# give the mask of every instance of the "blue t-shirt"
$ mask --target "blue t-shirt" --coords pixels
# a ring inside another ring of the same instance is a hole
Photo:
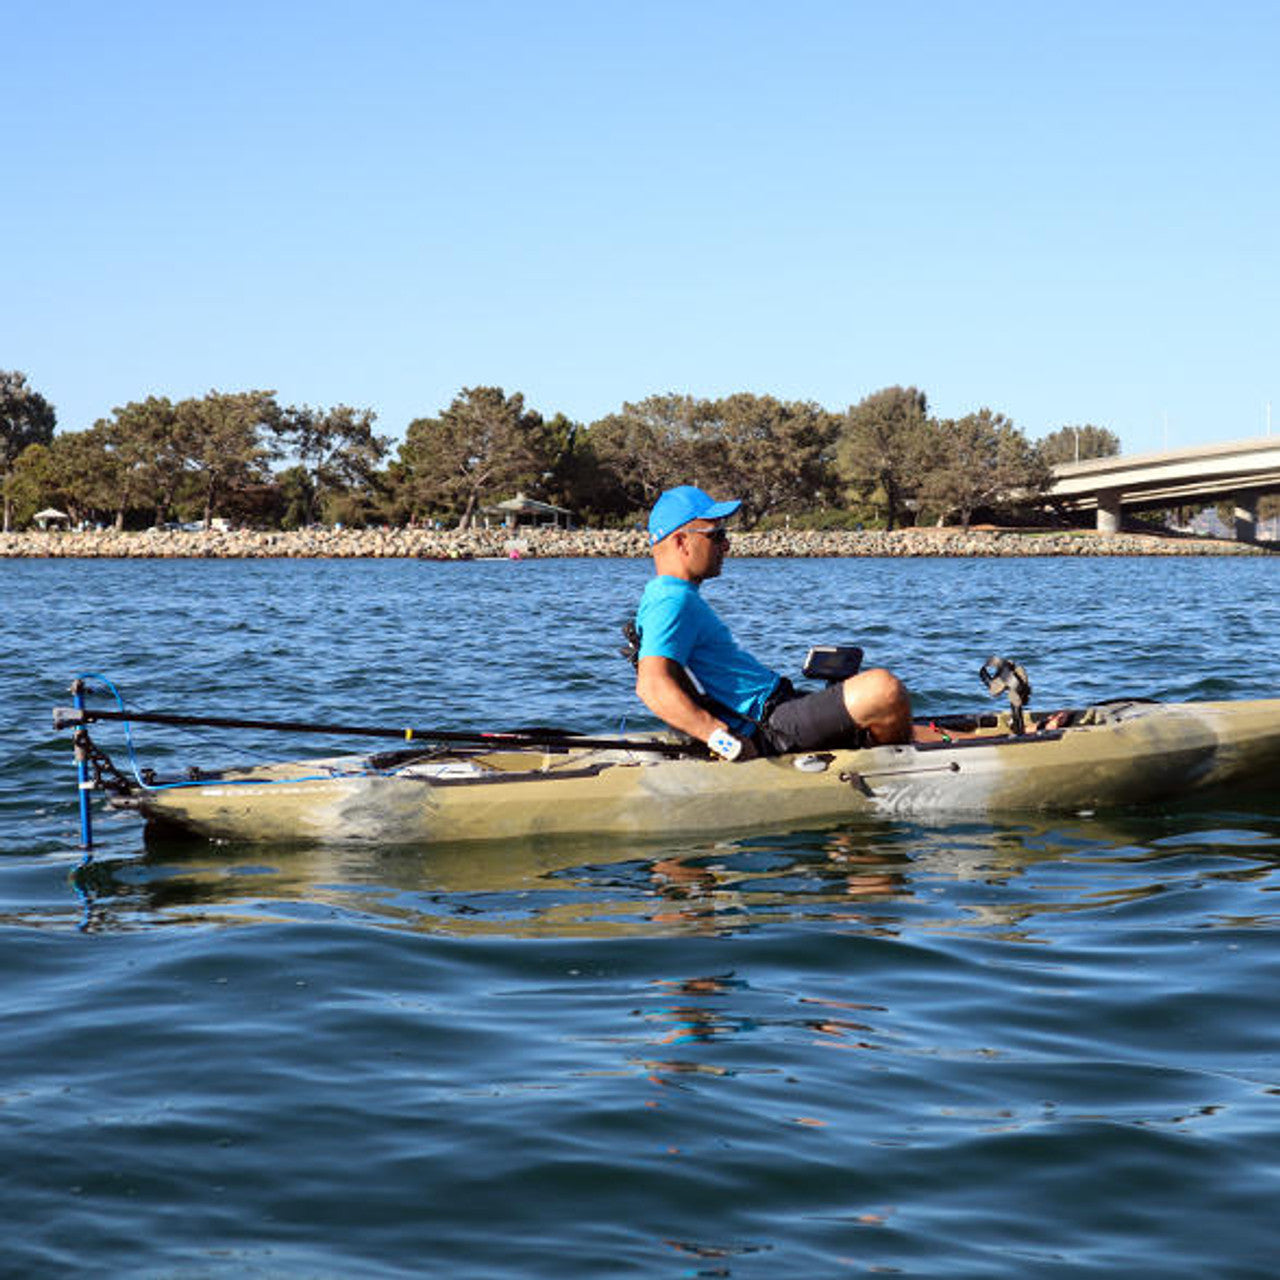
[[[671,659],[688,669],[705,692],[738,715],[727,718],[731,730],[741,734],[750,733],[781,677],[737,645],[726,625],[701,596],[696,584],[666,574],[652,578],[643,592],[635,620],[641,637],[639,657],[657,656]]]

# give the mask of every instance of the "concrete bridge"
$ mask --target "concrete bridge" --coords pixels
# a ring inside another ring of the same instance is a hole
[[[1258,498],[1266,493],[1280,493],[1280,437],[1267,437],[1136,455],[1120,455],[1054,466],[1054,478],[1048,492],[1055,504],[1076,511],[1096,510],[1099,532],[1119,532],[1122,509],[1139,510],[1228,501],[1234,502],[1236,538],[1246,541],[1256,540]]]

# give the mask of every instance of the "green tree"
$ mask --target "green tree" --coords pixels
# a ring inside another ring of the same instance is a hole
[[[67,432],[56,435],[46,444],[30,444],[17,459],[11,471],[15,507],[27,518],[40,507],[54,505],[64,510],[77,523],[90,520],[111,509],[114,481],[111,461],[104,451],[102,434],[91,430],[77,432]]]
[[[773,514],[805,512],[823,504],[835,483],[830,461],[840,419],[811,402],[783,402],[769,396],[740,393],[704,405],[698,417],[698,434],[704,469],[716,490],[742,499],[745,522],[752,524]]]
[[[54,504],[66,511],[68,504],[58,485],[54,482],[51,445],[34,443],[27,446],[15,460],[8,475],[5,488],[7,498],[10,504],[13,524],[18,527],[24,527],[38,510]],[[74,518],[74,512],[66,512]]]
[[[296,465],[277,473],[276,480],[280,497],[280,524],[287,529],[297,529],[311,522],[313,518],[312,512],[317,508],[317,497],[311,476],[305,467]]]
[[[354,491],[372,492],[376,485],[378,468],[389,448],[389,439],[374,434],[375,412],[340,405],[327,410],[291,406],[282,412],[278,432],[296,457],[309,482],[304,488],[295,486],[290,500],[306,499],[302,523],[313,523],[319,516],[326,501],[347,497]]]
[[[521,392],[507,396],[500,387],[465,388],[439,417],[411,421],[399,451],[401,486],[415,516],[438,510],[459,513],[458,528],[470,527],[483,500],[504,490],[518,487],[538,491],[553,462],[551,446],[541,414],[525,408]]]
[[[960,517],[963,528],[968,529],[974,512],[980,508],[1007,510],[1034,503],[1043,493],[1048,481],[1048,470],[1037,451],[1007,417],[986,408],[957,420],[938,420],[932,433],[934,454],[920,488],[921,497]]]
[[[114,512],[116,528],[123,528],[127,513],[150,505],[156,509],[156,523],[160,522],[184,472],[184,459],[174,460],[176,414],[172,404],[166,399],[153,397],[144,402],[135,402],[113,409],[111,417],[98,420],[90,430],[102,450],[103,486],[107,496],[106,505]]]
[[[832,449],[839,420],[812,402],[783,402],[773,397],[739,393],[715,401],[670,393],[631,403],[590,425],[583,442],[593,468],[594,508],[615,516],[647,510],[664,490],[680,484],[696,484],[713,492],[742,498],[744,517],[751,524],[774,513],[799,512],[824,502],[833,486]]]
[[[545,424],[551,459],[549,475],[545,477],[544,492],[546,500],[574,512],[579,520],[590,523],[611,513],[608,489],[585,427],[562,413],[558,413]]]
[[[9,532],[12,521],[12,505],[10,489],[12,467],[17,459],[30,444],[47,445],[53,438],[56,422],[55,410],[43,396],[28,386],[26,375],[20,372],[0,370],[0,485],[3,489],[3,531]]]
[[[1108,429],[1087,424],[1080,426],[1065,426],[1041,438],[1035,446],[1045,464],[1051,466],[1098,458],[1115,456],[1120,453],[1120,442],[1118,436]]]
[[[122,523],[124,508],[148,506],[154,510],[154,524],[164,523],[189,473],[191,457],[176,407],[167,397],[152,397],[114,409],[111,419],[105,420],[108,447],[119,461],[121,472],[119,477],[120,491],[117,501],[117,524]]]
[[[186,399],[176,407],[176,446],[185,458],[203,510],[203,523],[207,530],[218,505],[231,491],[269,482],[269,461],[278,454],[272,440],[281,416],[272,391],[225,393],[212,391],[202,399]]]
[[[652,396],[636,403],[624,403],[620,411],[594,422],[586,435],[598,469],[597,480],[607,495],[607,505],[632,512],[646,509],[667,489],[685,483],[715,486],[715,462],[705,444],[705,422],[709,402],[671,393]]]
[[[915,495],[928,447],[928,412],[926,395],[914,387],[895,386],[876,391],[848,409],[840,425],[836,448],[836,471],[841,481],[864,498],[879,493],[888,529],[896,528],[908,500]]]

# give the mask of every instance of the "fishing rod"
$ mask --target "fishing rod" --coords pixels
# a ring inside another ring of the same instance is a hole
[[[705,749],[698,743],[682,744],[657,740],[593,737],[560,730],[519,730],[499,731],[426,729],[409,726],[342,725],[333,723],[188,715],[162,712],[99,710],[78,705],[73,707],[54,707],[53,728],[60,730],[101,721],[147,723],[175,726],[237,729],[391,738],[411,742],[464,744],[469,745],[534,746],[588,748],[641,751],[673,757],[705,754]]]

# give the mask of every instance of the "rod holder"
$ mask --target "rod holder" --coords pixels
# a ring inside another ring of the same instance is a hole
[[[93,848],[92,814],[90,796],[93,784],[90,775],[90,759],[88,733],[80,726],[72,738],[77,770],[81,840],[80,847],[88,851]],[[84,713],[84,683],[77,679],[71,686],[75,711]],[[79,723],[84,723],[82,714]]]

